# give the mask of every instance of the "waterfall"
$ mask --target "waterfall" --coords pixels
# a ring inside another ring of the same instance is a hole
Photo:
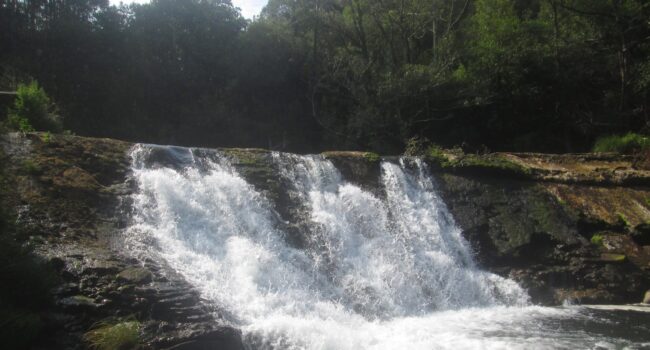
[[[511,326],[529,319],[531,314],[517,311],[527,304],[527,295],[515,282],[481,270],[475,264],[469,247],[436,190],[434,179],[420,160],[412,159],[381,163],[382,194],[377,194],[345,181],[334,165],[323,157],[272,153],[272,162],[299,209],[304,247],[289,245],[273,203],[246,181],[219,151],[139,145],[132,150],[133,173],[138,189],[133,196],[133,221],[126,233],[129,247],[140,254],[155,255],[165,260],[201,292],[203,296],[231,315],[229,321],[242,330],[247,346],[253,349],[410,349],[453,348],[459,344],[483,344],[476,332],[478,328],[492,329],[501,322]],[[531,312],[554,313],[549,308]]]
[[[479,270],[475,266],[467,243],[435,190],[431,177],[420,160],[414,159],[410,170],[403,159],[397,164],[382,162],[382,182],[387,197],[382,201],[369,192],[344,181],[334,165],[320,156],[303,156],[275,153],[274,158],[284,177],[288,178],[310,211],[311,227],[307,252],[312,258],[314,268],[342,292],[339,298],[348,307],[371,319],[386,319],[396,317],[423,315],[432,311],[502,304],[526,304],[526,294],[513,282]]]

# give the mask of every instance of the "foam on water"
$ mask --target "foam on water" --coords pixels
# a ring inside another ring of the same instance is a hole
[[[271,203],[241,177],[225,158],[212,151],[137,145],[132,152],[134,177],[139,189],[133,197],[133,222],[127,231],[127,242],[135,253],[162,257],[201,292],[203,296],[231,314],[230,321],[242,330],[248,347],[264,349],[361,349],[554,348],[582,344],[591,337],[586,334],[578,338],[541,325],[548,320],[575,319],[586,316],[576,308],[543,308],[527,305],[527,294],[513,281],[482,271],[475,266],[471,251],[435,189],[433,180],[419,160],[382,163],[382,193],[376,194],[344,181],[333,164],[319,156],[300,156],[275,153],[273,159],[283,179],[292,184],[289,190],[303,212],[305,244],[300,250],[287,243]]]

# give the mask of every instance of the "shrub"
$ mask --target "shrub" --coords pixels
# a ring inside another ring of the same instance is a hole
[[[56,113],[56,109],[54,105],[43,89],[42,89],[35,80],[28,84],[19,84],[17,91],[17,96],[13,106],[8,109],[7,127],[11,129],[26,132],[37,130],[59,132],[63,129],[60,118]]]
[[[136,349],[140,342],[140,330],[141,326],[138,321],[131,320],[116,323],[108,321],[100,322],[84,335],[84,339],[88,342],[91,348],[99,350],[125,350]]]
[[[629,154],[650,149],[650,138],[646,136],[634,133],[628,133],[622,136],[618,135],[615,135],[599,138],[596,142],[593,148],[593,152],[613,152],[625,154]]]
[[[10,114],[7,119],[6,124],[7,128],[11,130],[15,130],[23,132],[31,132],[35,130],[29,122],[27,118],[20,116],[21,115]]]

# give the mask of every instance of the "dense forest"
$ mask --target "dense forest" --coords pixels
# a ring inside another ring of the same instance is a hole
[[[401,153],[410,138],[418,137],[448,146],[460,145],[471,150],[503,150],[567,152],[588,150],[598,136],[629,132],[650,133],[650,3],[646,0],[271,0],[257,19],[247,21],[229,0],[155,0],[145,5],[109,6],[108,0],[7,0],[0,2],[0,90],[14,91],[19,84],[37,80],[56,104],[66,129],[80,135],[111,137],[135,141],[198,146],[226,146],[257,147],[304,152],[332,149],[362,149],[385,153]]]

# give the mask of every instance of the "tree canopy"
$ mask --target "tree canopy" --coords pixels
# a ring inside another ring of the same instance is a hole
[[[308,153],[328,149],[360,149],[399,154],[410,138],[421,137],[447,146],[462,145],[471,149],[566,152],[588,150],[597,136],[630,132],[648,133],[650,73],[650,2],[639,0],[270,0],[258,19],[245,20],[229,0],[153,0],[150,4],[110,7],[107,0],[13,0],[0,3],[0,88],[7,89],[36,78],[58,104],[67,129],[81,135],[113,137],[136,141],[201,146],[262,147]]]

